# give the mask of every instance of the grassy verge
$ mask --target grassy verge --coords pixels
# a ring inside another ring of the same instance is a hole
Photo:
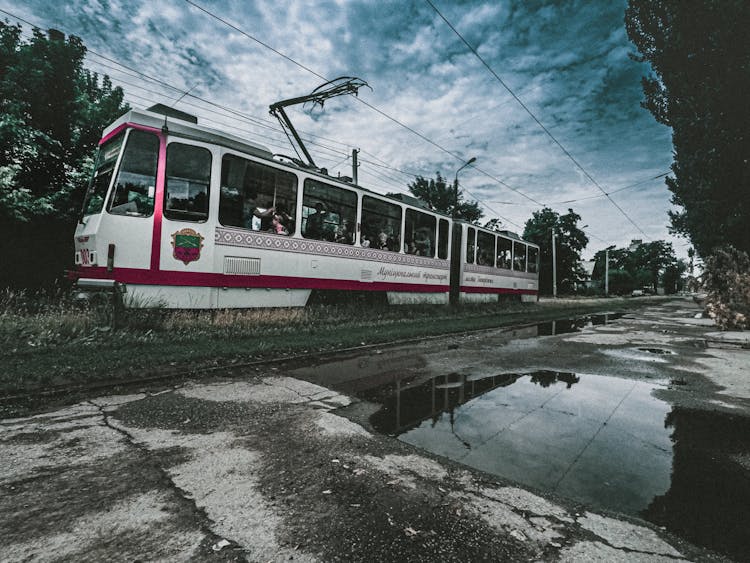
[[[410,306],[392,307],[352,305],[320,306],[301,309],[194,311],[132,310],[125,313],[117,330],[109,329],[110,311],[104,304],[81,306],[63,297],[48,298],[6,293],[0,295],[0,359],[3,367],[0,377],[0,394],[9,395],[46,389],[52,387],[124,382],[168,373],[184,375],[211,368],[302,353],[331,351],[366,344],[397,342],[424,337],[506,326],[607,311],[623,311],[654,303],[656,298],[640,299],[590,299],[549,301],[532,304],[469,305],[454,309],[443,306]]]

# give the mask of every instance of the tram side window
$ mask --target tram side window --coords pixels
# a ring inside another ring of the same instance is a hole
[[[404,251],[408,254],[413,254],[421,256],[431,257],[435,257],[436,225],[436,217],[428,214],[416,211],[411,209],[406,209],[405,218]]]
[[[448,259],[449,223],[447,219],[439,219],[438,240],[438,258],[443,259]]]
[[[527,271],[531,273],[538,273],[538,259],[539,251],[537,247],[528,246],[528,258]]]
[[[370,247],[389,251],[398,252],[400,248],[400,238],[402,211],[400,206],[365,195],[362,202],[362,215],[361,219],[362,229],[361,246]]]
[[[512,269],[512,245],[513,241],[502,237],[497,237],[497,267],[500,268],[510,270]]]
[[[477,253],[476,258],[477,264],[487,266],[494,266],[495,248],[495,236],[489,233],[482,231],[478,231],[477,238]]]
[[[475,245],[476,229],[468,227],[467,229],[466,248],[466,263],[473,264],[475,261]]]
[[[219,220],[222,225],[231,226],[286,235],[295,233],[295,219],[297,203],[297,177],[292,173],[261,164],[227,153],[222,159],[221,182],[219,206]]]
[[[153,213],[159,143],[157,136],[153,134],[138,130],[131,130],[129,134],[119,170],[108,206],[108,212],[116,215],[139,216],[144,217],[149,216]]]
[[[522,272],[526,270],[526,245],[515,241],[513,243],[514,248],[513,261],[513,270]]]
[[[107,192],[113,175],[115,165],[124,141],[124,132],[120,134],[104,143],[99,149],[97,154],[96,163],[89,187],[86,194],[83,207],[83,215],[89,215],[96,214],[102,211]]]
[[[202,222],[207,220],[208,216],[209,189],[211,169],[211,152],[206,148],[178,143],[171,143],[167,149],[167,172],[165,194],[164,217],[174,220]]]
[[[352,191],[330,185],[311,179],[306,179],[304,183],[302,206],[302,233],[305,238],[334,242],[352,245],[355,239],[356,227],[357,194]]]

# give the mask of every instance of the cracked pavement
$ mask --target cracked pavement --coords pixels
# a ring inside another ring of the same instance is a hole
[[[692,545],[645,522],[598,511],[505,482],[370,431],[356,416],[341,414],[358,406],[355,399],[311,382],[296,379],[271,369],[231,379],[193,382],[173,388],[97,398],[34,416],[0,421],[0,537],[4,538],[0,561],[488,561],[509,560],[580,561],[723,561],[722,557]],[[603,340],[621,338],[615,327],[591,331],[587,338]],[[722,400],[737,404],[737,397],[724,395]],[[716,356],[706,354],[701,360],[710,364]],[[479,347],[480,335],[469,337]]]

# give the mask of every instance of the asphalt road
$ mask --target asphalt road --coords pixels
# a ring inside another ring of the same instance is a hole
[[[713,545],[701,535],[714,524],[688,503],[678,519],[661,525],[607,511],[457,463],[374,431],[371,418],[380,405],[356,397],[369,381],[401,371],[407,375],[472,374],[550,370],[602,375],[626,380],[663,382],[656,394],[685,419],[686,435],[703,437],[700,444],[737,485],[705,492],[707,496],[734,495],[737,508],[721,526],[748,525],[750,444],[743,432],[750,412],[750,355],[744,335],[718,334],[709,321],[693,318],[697,310],[688,300],[654,306],[606,325],[584,327],[580,332],[528,338],[528,332],[500,330],[434,339],[408,346],[366,350],[360,356],[322,359],[312,364],[286,364],[122,396],[97,397],[34,416],[0,421],[0,561],[413,561],[713,561],[746,559],[742,538]],[[707,431],[728,416],[738,435],[723,427],[721,440]],[[678,449],[670,492],[689,485],[680,482]],[[387,358],[377,370],[361,358]],[[655,354],[641,348],[662,349],[673,353]]]

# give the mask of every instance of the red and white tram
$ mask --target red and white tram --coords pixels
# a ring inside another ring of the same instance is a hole
[[[116,286],[125,292],[125,304],[132,307],[229,308],[305,306],[312,290],[385,291],[390,303],[448,303],[450,293],[462,301],[492,301],[502,294],[520,295],[523,300],[537,300],[539,247],[513,236],[491,232],[420,207],[417,200],[390,198],[279,158],[260,145],[197,124],[197,119],[184,113],[179,119],[150,111],[130,110],[105,130],[81,218],[75,233],[75,268],[70,274],[81,288]]]

